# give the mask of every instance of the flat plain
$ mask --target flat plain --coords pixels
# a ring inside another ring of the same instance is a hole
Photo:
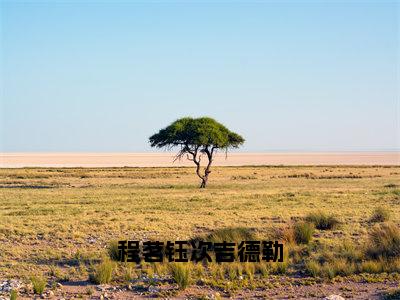
[[[0,167],[5,168],[36,167],[128,167],[171,167],[192,166],[193,163],[184,159],[173,162],[175,154],[171,152],[153,153],[46,153],[42,153],[0,153]],[[228,157],[222,152],[217,153],[214,159],[213,166],[224,166],[287,165],[297,166],[298,165],[400,165],[400,152],[385,152],[292,152],[264,152],[266,153],[237,152],[229,153]]]
[[[290,297],[318,299],[333,293],[357,299],[380,299],[389,290],[398,288],[400,267],[399,253],[389,251],[375,256],[371,254],[372,232],[390,227],[393,232],[400,229],[400,166],[248,166],[244,167],[214,167],[210,176],[209,186],[205,189],[198,189],[199,182],[192,167],[154,168],[38,168],[0,169],[0,278],[19,280],[22,287],[18,292],[22,299],[33,297],[32,277],[46,281],[44,296],[69,298],[78,297],[99,299],[104,292],[108,298],[125,299],[136,297],[217,298],[221,297],[286,299]],[[287,260],[282,264],[217,264],[189,266],[189,286],[180,289],[171,267],[166,264],[143,264],[139,266],[123,263],[108,262],[112,241],[123,239],[142,240],[178,240],[232,233],[234,237],[238,231],[244,238],[279,239],[285,243]],[[297,241],[293,231],[297,223],[310,222],[310,214],[329,216],[336,220],[333,228],[313,229],[311,239],[305,242]],[[112,277],[107,286],[93,283],[93,273],[99,272],[98,266],[105,263],[112,264]],[[376,219],[377,210],[385,213],[381,219]]]

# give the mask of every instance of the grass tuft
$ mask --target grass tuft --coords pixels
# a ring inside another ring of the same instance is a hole
[[[314,213],[310,213],[306,218],[307,221],[314,224],[317,229],[322,230],[330,230],[335,228],[341,223],[334,216],[330,216],[322,212],[316,212]]]
[[[114,261],[118,261],[120,260],[118,246],[118,241],[115,240],[110,242],[107,247],[107,252],[110,259]]]
[[[97,284],[106,284],[111,282],[113,274],[115,267],[115,263],[109,260],[104,260],[102,263],[95,267],[94,271],[93,272],[89,274],[89,280],[94,283]]]
[[[354,263],[350,263],[344,259],[337,258],[331,261],[322,264],[317,261],[311,260],[306,263],[306,270],[311,276],[316,277],[323,277],[331,279],[339,275],[343,276],[347,276],[355,273],[356,269],[356,265]]]
[[[306,270],[311,276],[316,277],[320,276],[321,272],[321,265],[317,262],[313,260],[306,262],[305,268]]]
[[[174,263],[170,264],[170,269],[172,277],[179,287],[179,289],[183,290],[187,288],[189,286],[190,282],[190,269],[188,264],[187,264]]]
[[[387,209],[383,207],[377,207],[373,212],[373,213],[370,219],[370,222],[385,222],[389,220],[390,218],[390,211]]]
[[[310,241],[314,232],[314,225],[310,223],[306,222],[297,222],[294,226],[294,235],[296,243],[301,244],[308,244]]]
[[[45,279],[41,277],[36,276],[32,276],[34,277],[31,277],[31,281],[33,288],[34,293],[37,294],[42,294],[44,291],[47,283]]]
[[[359,268],[359,270],[361,273],[365,273],[376,274],[382,272],[382,263],[378,261],[374,261],[371,260],[367,261],[362,262]]]
[[[370,242],[366,249],[366,253],[368,257],[376,259],[381,257],[386,258],[395,258],[400,256],[400,231],[399,227],[394,224],[389,223],[387,224],[385,223],[372,229],[370,233]]]
[[[349,240],[344,240],[340,246],[339,245],[337,252],[341,255],[339,256],[348,260],[346,261],[352,262],[356,262],[360,261],[363,257],[363,255],[362,251],[357,248],[356,245]]]

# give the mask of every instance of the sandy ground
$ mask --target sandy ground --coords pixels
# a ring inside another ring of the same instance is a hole
[[[52,292],[52,296],[49,295],[49,291],[45,292],[42,297],[31,293],[20,293],[18,299],[78,299],[82,298],[87,299],[113,299],[118,300],[135,299],[216,299],[217,294],[223,299],[305,299],[320,300],[331,295],[339,295],[345,299],[370,300],[380,300],[385,292],[398,288],[398,282],[392,281],[386,281],[375,283],[355,282],[344,280],[344,282],[328,283],[322,283],[310,285],[284,285],[280,287],[272,287],[258,288],[254,290],[247,289],[243,291],[238,292],[234,295],[229,295],[220,289],[212,289],[206,286],[189,287],[184,291],[177,292],[175,296],[164,296],[157,293],[148,292],[148,286],[144,287],[140,285],[141,289],[135,290],[135,284],[129,284],[133,287],[131,291],[126,286],[94,285],[87,281],[65,283]],[[159,291],[176,290],[176,285],[167,284],[161,287],[152,288]],[[89,297],[88,290],[92,291]]]
[[[173,162],[174,158],[174,153],[163,152],[165,153],[0,153],[0,168],[7,168],[30,167],[138,167],[160,167],[183,166],[192,166],[193,163],[185,159]],[[218,153],[214,161],[214,165],[223,166],[261,165],[400,165],[400,152],[344,152],[342,153],[229,153],[227,159],[224,153]]]

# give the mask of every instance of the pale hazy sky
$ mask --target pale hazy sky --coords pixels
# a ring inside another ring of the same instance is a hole
[[[395,1],[329,1],[251,2],[245,1],[193,2],[179,1],[135,2],[131,1],[107,2],[48,1],[34,2],[0,1],[1,17],[1,96],[0,151],[119,151],[134,152],[150,150],[147,140],[151,134],[182,116],[212,116],[246,138],[245,151],[288,151],[387,150],[400,149],[399,58],[399,4]]]

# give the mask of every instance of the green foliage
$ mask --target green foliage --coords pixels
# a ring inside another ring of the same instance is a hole
[[[205,146],[223,149],[236,148],[244,143],[244,139],[236,133],[230,131],[223,125],[211,118],[207,117],[197,118],[186,117],[177,120],[167,127],[161,130],[156,134],[152,135],[149,139],[151,146],[160,148],[177,146],[181,145],[200,146]]]
[[[372,258],[377,258],[381,257],[388,258],[395,258],[400,256],[400,231],[399,227],[394,224],[385,224],[385,223],[372,229],[370,233],[370,242],[367,248],[366,255]]]
[[[111,282],[113,273],[115,268],[115,263],[109,260],[105,260],[100,264],[95,268],[95,269],[89,276],[90,281],[97,284],[106,284]]]
[[[294,225],[294,235],[296,243],[301,244],[308,244],[310,241],[314,232],[314,225],[310,223],[306,222],[299,222]]]
[[[174,263],[173,262],[170,266],[171,273],[174,280],[178,285],[181,290],[184,290],[190,283],[190,269],[188,264]]]
[[[383,207],[377,207],[374,211],[370,219],[371,222],[384,222],[389,220],[390,218],[390,211]]]
[[[31,281],[33,288],[34,293],[37,294],[42,294],[44,291],[46,285],[46,281],[44,278],[36,276],[32,276],[34,277],[31,277]]]
[[[338,226],[339,222],[334,216],[330,216],[322,212],[316,212],[308,215],[306,218],[307,221],[314,224],[317,229],[322,230],[328,230],[333,229]]]
[[[197,166],[196,173],[201,180],[200,188],[205,188],[207,184],[209,174],[211,173],[210,168],[213,160],[213,156],[219,148],[227,151],[231,148],[237,148],[244,143],[243,137],[229,130],[223,125],[209,117],[195,118],[186,117],[177,120],[167,127],[150,137],[149,141],[152,147],[163,148],[172,148],[179,145],[180,149],[175,159],[179,159],[186,155],[188,159],[194,162]],[[204,174],[201,174],[201,160],[202,154],[205,154],[208,160],[208,163],[204,170]]]

